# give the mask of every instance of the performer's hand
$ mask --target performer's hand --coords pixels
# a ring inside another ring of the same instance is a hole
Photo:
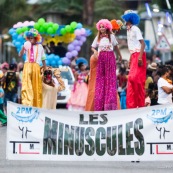
[[[122,56],[119,56],[119,61],[121,64],[122,60]]]
[[[143,65],[143,62],[141,58],[138,58],[138,65],[141,66]]]
[[[98,58],[98,53],[95,49],[94,53],[94,57],[97,58]]]
[[[55,77],[60,78],[58,77],[62,77],[60,76],[61,72],[59,69],[55,69],[57,70],[54,70],[54,73]]]

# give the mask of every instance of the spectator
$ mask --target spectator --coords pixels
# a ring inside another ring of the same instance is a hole
[[[4,112],[3,108],[4,100],[4,91],[2,87],[2,83],[3,77],[4,75],[2,71],[0,71],[0,109],[3,113]]]
[[[61,41],[60,43],[59,41],[58,46],[55,47],[56,56],[57,55],[58,55],[62,58],[63,57],[65,57],[67,50],[63,45]]]
[[[158,81],[158,104],[165,104],[172,103],[172,99],[173,85],[169,83],[168,83],[167,79],[169,79],[171,72],[171,71],[168,67],[164,67],[161,71],[161,76]]]
[[[11,101],[16,103],[17,101],[17,92],[18,84],[19,76],[17,72],[15,72],[15,70],[16,66],[14,64],[10,64],[9,70],[7,72],[4,79],[4,83],[5,99],[5,110],[6,112],[7,102],[7,101]]]

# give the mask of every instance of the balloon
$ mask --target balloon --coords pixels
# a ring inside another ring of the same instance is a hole
[[[49,28],[48,23],[44,23],[43,26],[43,28],[47,30],[48,26]]]
[[[58,62],[58,65],[62,65],[62,61],[61,58]]]
[[[46,65],[50,65],[49,62],[49,60],[45,60]]]
[[[29,21],[25,21],[23,24],[23,26],[29,26]]]
[[[81,49],[81,47],[80,46],[76,46],[75,49],[76,51],[80,51]]]
[[[17,41],[22,42],[24,40],[22,36],[20,34],[19,36],[18,34]]]
[[[8,32],[11,36],[15,31],[12,27]]]
[[[62,28],[60,31],[61,34],[64,35],[66,34],[66,32],[65,28]]]
[[[53,28],[51,27],[50,26],[47,30],[48,35],[49,34],[53,34],[54,32]]]
[[[70,60],[68,58],[64,57],[63,59],[62,57],[62,61],[64,65],[69,65],[70,64]]]
[[[77,23],[73,21],[73,23],[72,21],[70,25],[74,30],[77,26]]]
[[[35,22],[34,21],[30,21],[28,26],[34,26]]]
[[[53,29],[56,30],[60,27],[59,26],[58,24],[53,24]]]
[[[22,30],[21,28],[17,28],[16,31],[17,34],[19,34],[23,31]]]
[[[71,31],[71,29],[70,25],[66,25],[65,28],[66,31],[69,32]]]
[[[34,28],[38,30],[40,26],[38,23],[35,23],[34,26]]]
[[[73,50],[72,53],[73,56],[77,56],[78,54],[79,53],[75,50]]]
[[[84,26],[80,23],[78,23],[77,26],[78,29],[80,29]]]
[[[73,43],[74,46],[76,46],[80,43],[76,40],[74,40]]]
[[[82,29],[80,30],[82,35],[84,35],[86,32],[84,28],[80,28]]]
[[[61,58],[57,55],[55,55],[54,58],[57,63],[60,59]]]
[[[40,34],[41,33],[44,33],[45,31],[45,29],[42,25],[39,29]]]
[[[40,25],[43,25],[45,23],[45,19],[44,18],[40,18],[38,21],[39,26]]]
[[[71,54],[73,53],[68,52],[66,53],[66,57],[70,59],[70,57],[71,59],[73,55]]]
[[[24,48],[27,50],[31,48],[31,42],[30,41],[26,41],[24,44]]]
[[[82,35],[81,34],[81,33],[79,29],[76,29],[75,32],[74,32],[76,36]]]
[[[15,45],[17,48],[21,47],[21,43],[19,42],[15,42]]]
[[[53,25],[52,21],[51,23],[50,21],[48,24],[49,27],[52,27]]]
[[[50,65],[51,63],[51,66],[56,67],[56,63],[57,64],[55,60],[51,61]]]
[[[83,42],[87,41],[86,40],[86,37],[82,36],[80,40]]]
[[[69,44],[67,48],[68,48],[68,51],[70,51],[74,50],[74,48],[73,44]]]

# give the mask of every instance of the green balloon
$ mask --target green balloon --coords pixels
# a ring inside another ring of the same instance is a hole
[[[58,24],[53,24],[53,29],[56,30],[60,27],[59,26]]]
[[[35,23],[34,26],[34,28],[38,30],[40,26],[38,23]]]
[[[45,23],[44,22],[43,26],[47,31],[48,26],[49,28],[48,23]]]
[[[70,25],[66,25],[65,28],[66,31],[69,32],[71,31],[71,29]]]
[[[45,19],[44,18],[40,18],[38,21],[38,24],[43,25],[45,23]]]
[[[75,21],[71,22],[70,26],[74,29],[77,27],[77,22],[73,22]]]
[[[44,33],[45,31],[45,29],[42,25],[39,29],[40,34],[41,33]]]
[[[52,21],[51,23],[50,21],[48,24],[48,27],[52,27],[53,25]]]
[[[22,30],[22,28],[17,28],[16,31],[17,34],[20,34]]]
[[[53,34],[54,32],[53,28],[51,27],[50,26],[47,30],[48,35],[49,34]]]
[[[60,31],[61,34],[64,35],[66,34],[66,32],[65,28],[62,28]]]
[[[24,27],[22,28],[23,32],[24,32],[28,30],[28,27]]]

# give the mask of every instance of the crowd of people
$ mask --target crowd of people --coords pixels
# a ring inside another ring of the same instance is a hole
[[[124,60],[118,47],[118,43],[116,39],[116,30],[108,19],[100,19],[96,25],[98,32],[91,46],[93,53],[90,59],[90,70],[88,69],[86,64],[83,62],[76,64],[77,58],[75,56],[71,63],[71,67],[75,77],[75,81],[70,98],[67,104],[68,110],[102,111],[111,110],[136,108],[155,105],[172,103],[172,96],[173,88],[172,81],[173,67],[169,65],[162,66],[156,63],[154,58],[152,63],[148,63],[145,51],[145,44],[140,29],[135,25],[139,24],[139,16],[131,10],[127,10],[122,17],[125,22],[127,30],[127,37],[128,47],[131,55],[129,61]],[[59,69],[46,66],[45,60],[46,58],[43,46],[39,44],[41,36],[36,29],[32,29],[25,34],[26,42],[19,54],[20,58],[25,52],[26,56],[26,59],[24,63],[14,64],[3,63],[0,67],[0,112],[2,115],[0,121],[5,125],[4,118],[7,110],[7,100],[25,105],[49,109],[56,109],[57,93],[65,89],[65,86]],[[43,67],[40,67],[39,65],[42,60]],[[114,50],[117,52],[115,56]]]

